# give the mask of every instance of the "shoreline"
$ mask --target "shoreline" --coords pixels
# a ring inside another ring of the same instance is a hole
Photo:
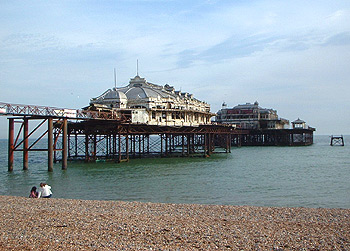
[[[222,250],[287,250],[302,249],[325,250],[350,250],[350,209],[329,208],[285,208],[223,205],[179,204],[148,203],[138,202],[61,199],[57,198],[45,199],[34,199],[10,196],[0,196],[0,218],[3,226],[0,236],[0,249],[13,250],[19,249],[26,250],[103,250],[155,250],[192,250],[196,249],[207,250],[217,249]]]

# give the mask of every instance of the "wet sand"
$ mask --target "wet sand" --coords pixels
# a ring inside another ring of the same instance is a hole
[[[0,244],[0,250],[199,250],[346,250],[350,250],[350,209],[278,208],[262,207],[179,204],[167,204],[113,201],[89,201],[65,199],[35,199],[7,196],[0,196],[0,215],[1,221]]]

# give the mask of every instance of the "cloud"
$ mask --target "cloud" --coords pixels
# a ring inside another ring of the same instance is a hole
[[[350,43],[350,31],[348,32],[344,32],[336,34],[330,37],[325,41],[324,46],[336,46],[349,45]]]
[[[155,0],[136,1],[94,1],[80,2],[62,1],[55,3],[44,1],[36,1],[25,4],[21,1],[0,2],[0,82],[1,88],[0,101],[72,107],[77,108],[87,105],[90,98],[113,86],[113,68],[118,68],[118,86],[127,84],[136,72],[136,58],[140,61],[140,74],[150,81],[161,84],[168,83],[184,91],[194,93],[195,97],[210,103],[213,111],[217,111],[224,100],[232,106],[241,103],[259,101],[261,105],[279,110],[284,117],[294,119],[298,114],[306,120],[318,122],[314,126],[322,128],[325,133],[331,125],[330,119],[348,114],[346,109],[350,104],[346,96],[349,91],[350,74],[348,70],[350,54],[350,2],[337,0],[301,1],[256,0],[252,1],[162,1]],[[337,108],[333,113],[328,109],[330,105]],[[350,125],[341,133],[349,132]],[[350,119],[344,119],[346,123],[350,124]],[[318,111],[324,111],[321,117]]]

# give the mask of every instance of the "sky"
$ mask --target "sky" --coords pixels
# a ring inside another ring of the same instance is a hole
[[[179,1],[147,0],[49,1],[33,1],[1,0],[0,8],[0,102],[50,106],[75,109],[87,106],[90,99],[99,95],[109,88],[114,87],[114,67],[117,72],[117,87],[126,86],[129,80],[136,75],[136,61],[139,60],[139,75],[150,82],[161,85],[168,84],[184,92],[193,93],[196,98],[210,103],[212,112],[217,112],[224,101],[230,108],[239,104],[259,102],[260,106],[277,110],[280,117],[290,120],[303,119],[309,125],[316,128],[316,134],[350,134],[350,1],[338,0],[281,1],[267,0],[209,0]],[[8,122],[6,118],[0,117],[0,138],[6,138]]]

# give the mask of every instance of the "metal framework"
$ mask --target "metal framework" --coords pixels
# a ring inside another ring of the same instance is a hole
[[[227,153],[231,151],[231,134],[239,134],[243,133],[229,126],[219,125],[206,125],[195,127],[178,127],[147,125],[124,123],[116,121],[106,121],[90,120],[76,123],[70,122],[68,126],[69,149],[68,156],[69,161],[78,159],[86,161],[107,160],[119,162],[127,161],[131,158],[141,158],[153,156],[169,157],[170,156],[203,156],[207,157],[214,153],[223,152]],[[56,127],[61,126],[57,122]]]
[[[344,146],[345,144],[344,145],[344,140],[343,135],[339,136],[335,136],[333,135],[332,134],[331,139],[330,145],[333,146]]]
[[[241,146],[305,146],[313,144],[313,133],[315,129],[281,129],[249,130],[248,133],[234,136],[232,141],[232,145]]]
[[[9,126],[8,149],[8,171],[13,171],[14,159],[14,151],[23,151],[23,170],[28,170],[28,153],[31,151],[48,151],[48,171],[53,171],[54,152],[61,151],[62,170],[67,168],[67,118],[59,119],[55,119],[51,117],[47,117],[40,120],[42,121],[29,133],[29,121],[38,118],[25,117],[19,118],[9,118]],[[29,139],[39,128],[46,123],[47,125],[47,130],[45,131],[29,146]],[[35,148],[36,144],[45,136],[47,136],[48,140],[47,148]],[[62,139],[61,148],[57,148],[57,141],[60,134]],[[21,124],[15,139],[15,123]],[[54,129],[54,125],[59,123],[60,127]],[[20,140],[20,136],[23,132],[23,138],[24,139]]]
[[[231,153],[231,146],[255,146],[284,145],[288,146],[311,145],[313,141],[313,129],[291,129],[247,130],[237,129],[229,125],[217,124],[194,126],[164,126],[140,124],[131,124],[127,118],[121,117],[117,118],[116,114],[105,112],[98,112],[38,106],[19,105],[0,103],[0,115],[13,116],[9,118],[8,157],[8,171],[13,171],[14,161],[14,152],[23,151],[23,169],[28,170],[28,152],[33,151],[46,151],[48,155],[48,171],[53,171],[53,164],[59,160],[62,164],[62,169],[67,169],[67,160],[100,161],[112,161],[119,162],[128,161],[132,158],[141,158],[154,156],[167,157],[173,156],[180,157],[196,156],[207,157],[214,153]],[[29,138],[45,124],[48,128],[29,146]],[[47,137],[47,147],[41,148],[35,148],[37,144],[43,137]],[[40,123],[29,133],[29,122],[35,120]],[[331,145],[336,144],[340,137],[332,137]],[[20,124],[17,134],[15,124]]]
[[[61,108],[42,106],[30,105],[14,104],[4,103],[0,102],[0,115],[4,115],[7,116],[11,115],[18,116],[44,117],[62,118],[77,119],[90,119],[113,120],[121,120],[125,121],[128,118],[118,118],[116,113],[111,112],[95,111],[88,111],[76,109],[71,109]]]

